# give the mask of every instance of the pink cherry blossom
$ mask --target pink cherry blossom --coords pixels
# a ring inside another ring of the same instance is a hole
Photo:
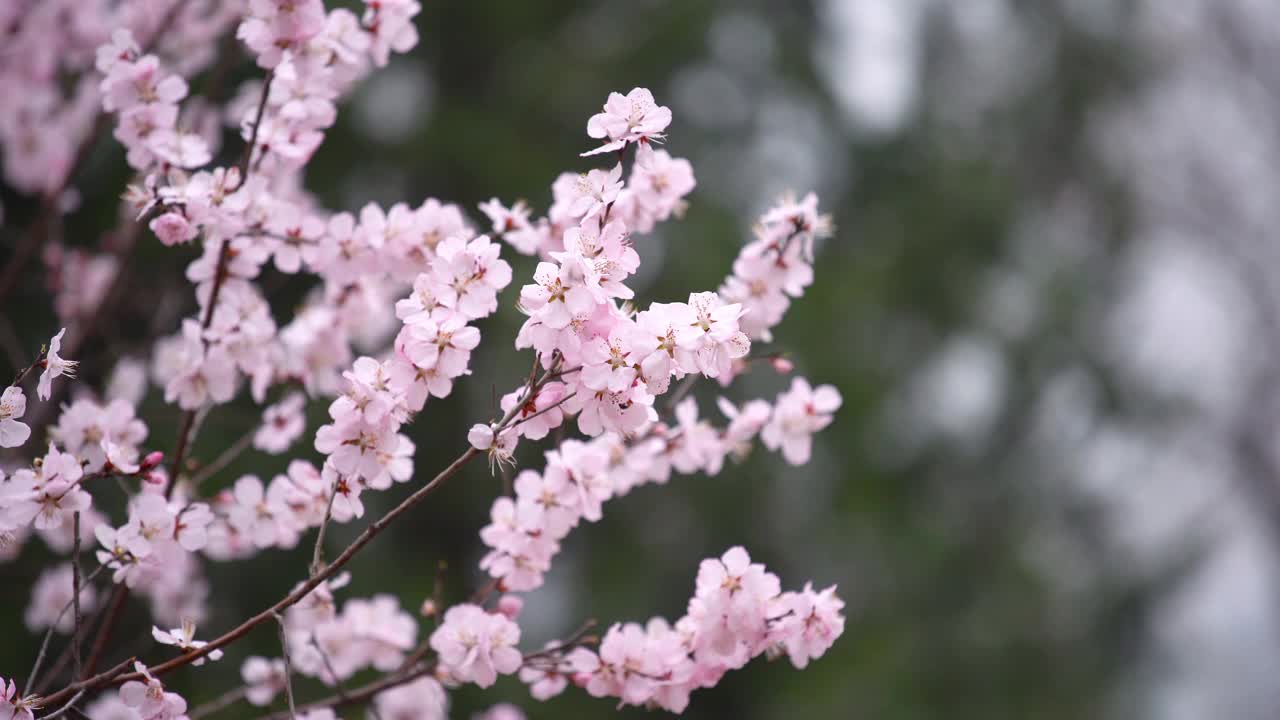
[[[813,389],[804,378],[795,377],[789,390],[779,396],[771,418],[761,431],[761,440],[771,450],[781,449],[784,457],[791,465],[800,465],[808,462],[811,453],[812,435],[830,424],[834,413],[840,406],[842,401],[839,392],[830,384]]]
[[[584,220],[594,218],[615,202],[623,186],[621,179],[622,167],[619,162],[610,170],[592,170],[579,176],[566,209],[570,216]]]
[[[76,369],[79,362],[67,360],[59,356],[62,340],[67,329],[63,328],[50,340],[43,364],[44,368],[40,376],[37,389],[37,396],[42,400],[49,400],[51,393],[52,380],[58,377],[65,376],[72,379],[76,378]]]
[[[21,696],[13,679],[6,680],[0,677],[0,712],[6,715],[11,720],[34,720],[34,709],[39,708],[37,696]]]
[[[234,487],[234,504],[227,509],[227,523],[250,539],[259,548],[276,546],[291,547],[297,542],[296,533],[282,520],[289,512],[282,485],[273,485],[271,492],[267,491],[258,477],[247,475],[238,479]]]
[[[306,426],[304,412],[306,397],[301,393],[294,392],[287,395],[279,402],[266,408],[263,414],[262,424],[254,435],[253,441],[254,447],[272,454],[284,453],[303,432]]]
[[[841,611],[844,607],[844,602],[836,596],[834,585],[820,592],[813,591],[811,583],[806,583],[804,589],[797,593],[785,593],[781,599],[781,605],[786,611],[779,617],[776,632],[781,638],[790,659],[795,667],[803,670],[810,661],[823,655],[843,632],[845,621]]]
[[[145,681],[132,680],[123,684],[118,694],[125,704],[136,711],[140,716],[149,720],[176,720],[185,716],[187,705],[186,701],[176,693],[166,692],[162,683],[150,674],[147,667],[140,662],[135,662],[135,670],[143,675]]]
[[[150,222],[149,226],[163,245],[170,246],[187,243],[194,239],[198,234],[197,229],[191,225],[183,215],[175,212],[168,212],[157,217]]]
[[[257,656],[251,656],[246,659],[241,668],[241,676],[246,687],[245,697],[253,705],[263,707],[270,705],[278,693],[284,690],[286,682],[285,665],[283,659],[270,659]]]
[[[506,428],[499,430],[494,426],[483,424],[476,424],[468,431],[468,440],[472,447],[488,454],[491,472],[496,472],[497,468],[506,465],[514,466],[514,452],[519,440],[519,433],[513,428]]]
[[[530,693],[534,698],[543,701],[548,700],[563,693],[570,682],[567,674],[556,669],[525,665],[519,672],[519,679],[528,685]],[[550,641],[544,645],[544,649],[559,647],[559,643],[555,641]]]
[[[249,15],[239,27],[237,35],[257,56],[258,64],[265,68],[272,68],[279,64],[286,50],[299,48],[301,44],[320,33],[324,28],[325,16],[323,3],[319,0],[252,0],[249,4]]]
[[[550,431],[562,424],[564,415],[560,405],[568,390],[563,382],[546,382],[531,393],[526,393],[523,388],[504,395],[500,402],[500,406],[504,413],[512,411],[519,402],[521,406],[514,416],[512,428],[522,436],[532,440],[538,440],[547,436]]]
[[[509,703],[500,703],[489,708],[482,712],[472,716],[472,720],[526,720],[526,714],[518,707]]]
[[[520,628],[505,616],[486,612],[483,608],[472,604],[460,604],[452,607],[445,613],[442,624],[430,637],[430,646],[437,652],[442,669],[458,682],[473,682],[483,688],[491,686],[499,674],[514,674],[519,668],[523,660],[515,645],[520,639]]]
[[[18,447],[25,443],[30,435],[30,427],[19,420],[25,413],[26,407],[26,398],[21,388],[14,386],[8,386],[0,397],[0,447]]]
[[[71,603],[73,595],[73,566],[69,563],[65,563],[43,571],[32,588],[31,600],[24,614],[24,621],[27,628],[35,632],[51,627],[61,634],[70,634],[75,626],[75,619],[72,611],[62,612]],[[80,607],[82,613],[91,613],[96,606],[97,595],[94,585],[82,582],[80,592]]]
[[[189,619],[184,618],[180,627],[165,631],[158,627],[152,627],[152,636],[158,643],[174,646],[186,652],[198,650],[206,646],[207,642],[194,639],[196,628],[195,623]],[[213,661],[220,660],[224,652],[220,649],[214,649],[207,654],[190,663],[195,666],[201,666],[206,660]]]
[[[750,348],[750,342],[746,335],[739,330],[738,321],[742,314],[741,305],[725,303],[716,293],[702,292],[691,294],[687,308],[682,311],[676,322],[677,356],[685,370],[691,372],[696,371],[713,378],[730,371],[731,360],[746,356]]]
[[[661,139],[672,118],[670,109],[656,104],[650,91],[644,88],[635,88],[625,96],[615,92],[610,94],[602,112],[592,116],[586,125],[589,137],[606,140],[605,145],[582,154],[590,155],[623,149],[628,142],[647,142]]]
[[[449,705],[448,697],[442,685],[435,678],[426,676],[384,691],[375,696],[374,704],[377,709],[377,716],[389,720],[398,718],[424,720],[446,720]]]

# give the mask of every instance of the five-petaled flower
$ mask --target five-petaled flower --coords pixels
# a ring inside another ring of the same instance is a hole
[[[78,362],[62,358],[59,354],[66,329],[62,328],[50,341],[43,363],[44,369],[40,376],[37,388],[37,396],[42,400],[48,400],[51,395],[52,380],[63,375],[69,378],[75,378]]]

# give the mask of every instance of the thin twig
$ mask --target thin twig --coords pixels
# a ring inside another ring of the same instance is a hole
[[[521,418],[515,422],[511,424],[511,428],[517,427],[521,424],[529,421],[557,408],[575,396],[577,391],[575,390],[562,398],[553,404],[546,407],[526,417]]]
[[[209,464],[200,468],[190,479],[190,485],[193,489],[219,472],[236,459],[246,450],[250,447],[258,428],[254,427],[238,439]]]
[[[29,374],[43,363],[47,352],[47,347],[42,345],[36,359],[29,365],[18,370],[13,381],[9,384],[13,386],[20,386]]]
[[[72,638],[72,645],[74,676],[79,677],[82,669],[81,664],[81,640],[80,636],[82,619],[81,615],[80,594],[80,562],[79,558],[81,542],[81,513],[77,510],[73,515],[73,545],[72,556],[73,578],[73,606],[74,628]],[[69,704],[73,704],[74,700]]]
[[[48,715],[42,717],[42,720],[52,720],[70,711],[74,704],[80,700],[86,693],[86,691],[82,690],[75,695],[60,709]]]
[[[424,676],[433,674],[435,670],[435,663],[428,663],[407,673],[395,672],[345,693],[345,697],[337,694],[307,704],[297,709],[305,714],[319,709],[352,705],[366,701],[386,690],[406,684]],[[258,720],[284,720],[290,717],[287,710],[263,716]]]
[[[568,650],[581,644],[589,644],[595,639],[587,634],[599,623],[593,618],[589,618],[565,640],[544,649],[524,655],[524,662],[545,657]]]
[[[689,374],[681,383],[673,393],[666,403],[666,412],[671,413],[679,403],[690,391],[695,383],[702,376],[695,374]]]
[[[251,160],[256,144],[269,95],[271,85],[274,78],[274,70],[270,70],[265,78],[249,141],[242,155],[240,163],[240,176],[236,186],[228,190],[228,194],[236,191],[247,182],[251,166]]]
[[[483,586],[473,592],[468,601],[470,604],[483,605],[491,594],[495,591],[499,589],[501,582],[500,578],[492,578]]]
[[[177,445],[169,466],[169,482],[165,492],[166,498],[170,497],[177,484],[178,476],[187,452],[191,434],[196,418],[196,410],[187,410],[183,415],[177,439]],[[219,255],[214,274],[213,283],[201,327],[206,331],[211,325],[221,289],[228,274],[227,268],[231,255],[231,240],[223,240],[219,250]],[[207,341],[201,341],[205,344],[207,351]]]
[[[327,505],[324,517],[319,527],[313,551],[313,556],[310,568],[310,573],[312,577],[318,574],[324,569],[323,552],[323,545],[326,532],[331,516],[333,506],[337,493],[337,483],[336,481],[330,489],[330,496]]]
[[[297,720],[297,713],[291,678],[292,674],[292,667],[285,630],[284,618],[278,613],[273,613],[274,618],[277,622],[285,670],[285,690],[291,718]]]
[[[100,627],[88,659],[84,667],[83,676],[88,676],[93,673],[99,661],[106,652],[107,645],[115,625],[121,615],[129,593],[127,586],[122,582],[115,586],[108,610]]]
[[[23,691],[23,695],[29,695],[34,685],[35,679],[44,660],[53,634],[57,625],[65,614],[71,609],[76,598],[72,598],[63,607],[54,621],[47,630]],[[86,583],[91,582],[106,566],[101,564],[85,579]]]
[[[240,686],[227,692],[213,700],[198,706],[187,715],[192,720],[197,720],[220,711],[240,701],[246,696],[247,686]]]

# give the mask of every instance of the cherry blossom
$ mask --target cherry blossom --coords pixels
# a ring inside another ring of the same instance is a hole
[[[227,510],[227,521],[235,530],[248,538],[259,548],[275,546],[292,547],[297,541],[296,532],[280,520],[288,514],[288,502],[284,492],[285,484],[273,483],[268,490],[257,476],[247,475],[236,480],[233,493],[234,501]]]
[[[501,703],[491,707],[484,711],[472,716],[472,720],[526,720],[526,716],[524,712],[516,706],[509,703]]]
[[[67,360],[59,356],[62,340],[67,329],[63,328],[50,340],[43,363],[44,369],[41,374],[38,382],[37,395],[41,400],[48,400],[51,395],[52,379],[64,376],[74,379],[76,375],[77,361]]]
[[[813,591],[811,583],[807,583],[800,593],[784,593],[780,604],[786,609],[778,618],[777,632],[781,635],[789,657],[795,667],[804,669],[810,661],[823,655],[843,632],[845,619],[840,613],[845,603],[835,595],[835,586],[830,587],[820,592]]]
[[[562,672],[555,668],[546,668],[533,666],[526,664],[519,672],[519,679],[528,685],[530,693],[535,699],[545,701],[561,694],[568,687],[569,681],[568,673]],[[544,650],[559,647],[559,642],[551,641],[544,646]]]
[[[523,659],[515,646],[521,636],[519,627],[503,615],[490,613],[475,604],[461,604],[451,607],[445,614],[442,623],[431,636],[430,645],[438,654],[442,669],[458,682],[473,682],[483,688],[493,685],[498,674],[514,674],[519,668]]]
[[[279,454],[286,451],[305,429],[305,420],[304,411],[306,399],[302,393],[293,392],[287,395],[279,402],[266,408],[263,414],[262,424],[254,435],[253,440],[254,447],[272,454]]]
[[[592,116],[587,125],[587,133],[592,138],[605,139],[606,143],[600,147],[582,154],[583,156],[619,150],[632,142],[649,142],[661,139],[672,118],[670,108],[657,105],[650,91],[644,88],[635,88],[625,96],[615,92],[610,94],[602,112]]]
[[[83,473],[80,462],[69,453],[60,452],[52,443],[37,470],[18,470],[0,490],[0,507],[12,525],[24,525],[33,521],[36,529],[45,530],[57,529],[70,520],[73,513],[83,511],[90,507],[92,497],[78,485]]]
[[[163,684],[151,674],[146,666],[140,662],[134,662],[135,671],[143,675],[145,681],[130,680],[122,685],[119,692],[120,699],[128,706],[136,711],[140,716],[149,720],[167,720],[185,717],[187,703],[179,694],[165,691]]]
[[[249,4],[250,14],[240,26],[236,34],[256,54],[259,65],[265,68],[273,68],[281,62],[285,51],[300,47],[302,43],[317,35],[324,29],[325,19],[324,7],[321,0],[253,0]]]
[[[166,631],[156,627],[152,627],[152,635],[155,640],[162,644],[175,646],[184,651],[191,651],[198,650],[206,646],[207,642],[194,639],[196,627],[194,621],[184,618],[180,627]],[[214,649],[205,655],[193,661],[191,665],[200,666],[207,660],[214,661],[221,659],[224,652],[220,649]]]
[[[28,629],[34,632],[50,627],[62,634],[70,634],[75,626],[75,619],[71,611],[62,612],[71,603],[73,596],[73,566],[69,563],[65,563],[45,570],[36,581],[32,589],[31,601],[24,614],[24,620]],[[91,613],[96,606],[96,591],[92,584],[82,583],[80,590],[80,608],[82,613]]]
[[[30,427],[19,420],[25,413],[26,407],[26,399],[22,389],[16,386],[8,386],[0,397],[0,447],[18,447],[25,443],[30,435]]]
[[[34,696],[22,697],[13,679],[0,678],[0,713],[5,713],[10,720],[34,720],[34,711],[38,706],[38,698]]]
[[[251,656],[246,659],[241,668],[241,676],[246,686],[245,697],[253,705],[262,707],[270,704],[279,692],[283,691],[287,682],[285,664],[282,659],[270,659],[257,656]]]
[[[683,367],[691,371],[695,369],[708,377],[714,378],[730,371],[732,360],[746,356],[750,349],[750,342],[746,335],[739,330],[738,321],[743,312],[741,305],[726,303],[714,292],[691,293],[687,306],[680,308],[680,312],[675,321],[676,333],[677,355]]]
[[[779,396],[772,416],[761,432],[761,438],[764,444],[771,449],[781,448],[783,455],[791,465],[806,464],[811,456],[811,436],[831,423],[833,413],[840,407],[842,400],[838,391],[829,384],[813,389],[804,378],[795,377],[789,390]]]
[[[512,428],[505,428],[500,430],[495,426],[483,424],[476,424],[468,431],[468,440],[472,447],[487,454],[489,458],[491,471],[496,471],[496,468],[507,465],[514,466],[514,451],[519,439],[518,433]]]
[[[103,405],[89,398],[79,398],[64,408],[58,419],[57,424],[50,428],[50,436],[68,452],[75,454],[84,464],[87,471],[96,472],[103,469],[107,462],[108,447],[113,448],[113,464],[118,468],[132,466],[137,460],[140,444],[148,435],[147,425],[135,416],[135,407],[121,398]]]
[[[417,44],[418,35],[412,19],[420,11],[421,5],[415,0],[365,0],[366,8],[364,25],[372,30],[373,38],[370,50],[374,63],[380,67],[386,65],[391,51],[404,53],[411,49]]]
[[[387,720],[446,720],[448,709],[448,697],[444,689],[436,679],[431,677],[422,677],[415,680],[384,691],[375,696],[376,715]]]
[[[550,431],[562,424],[564,416],[560,406],[568,391],[564,383],[552,381],[544,384],[528,393],[518,390],[504,395],[499,404],[504,412],[511,412],[519,402],[520,408],[516,413],[512,427],[522,436],[531,440],[539,440],[547,436]]]
[[[198,230],[190,224],[184,216],[176,212],[167,212],[157,217],[150,222],[149,227],[164,245],[171,246],[187,243],[195,239],[198,234]]]

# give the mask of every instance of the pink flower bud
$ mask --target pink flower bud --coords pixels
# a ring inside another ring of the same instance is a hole
[[[163,461],[164,455],[163,451],[153,451],[145,456],[140,466],[140,471],[145,472],[155,468]]]
[[[784,375],[788,374],[794,371],[795,367],[794,363],[785,357],[779,356],[770,359],[770,364],[774,371],[779,374]]]
[[[500,597],[497,603],[497,611],[514,621],[519,615],[523,607],[523,599],[515,595],[507,594]]]
[[[426,599],[422,604],[419,611],[423,617],[429,617],[434,616],[437,612],[437,608],[435,602],[431,599]]]

